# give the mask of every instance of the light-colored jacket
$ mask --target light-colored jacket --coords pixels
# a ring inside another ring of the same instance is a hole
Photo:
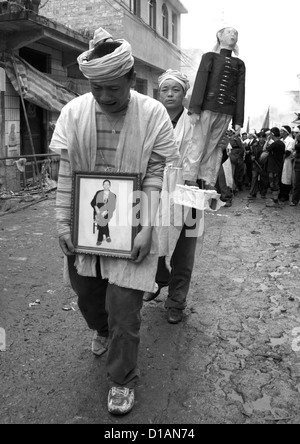
[[[131,91],[131,97],[120,136],[116,156],[116,169],[125,173],[141,173],[142,181],[146,176],[149,159],[153,152],[168,162],[177,161],[179,156],[175,142],[173,128],[168,114],[162,104],[147,96]],[[50,147],[54,151],[64,149],[68,150],[72,171],[95,171],[97,143],[95,100],[92,94],[88,93],[75,99],[65,106],[58,120]],[[115,258],[101,257],[101,271],[102,277],[108,279],[110,283],[123,287],[146,291],[154,291],[158,252],[158,244],[157,233],[154,228],[151,252],[141,264],[135,264],[130,261]],[[76,263],[78,274],[85,276],[96,276],[96,256],[90,255],[77,255]],[[60,216],[58,212],[57,217],[59,224]],[[147,186],[144,180],[143,187]]]

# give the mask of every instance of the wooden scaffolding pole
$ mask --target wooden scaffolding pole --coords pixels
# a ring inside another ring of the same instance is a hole
[[[40,186],[41,193],[43,198],[45,197],[42,181],[41,175],[39,171],[38,164],[35,151],[32,135],[30,126],[28,118],[27,112],[23,95],[22,87],[17,67],[13,53],[12,56],[13,64],[18,84],[22,106],[23,107],[24,115],[29,136],[30,144],[34,160],[36,171],[38,177],[38,181]]]

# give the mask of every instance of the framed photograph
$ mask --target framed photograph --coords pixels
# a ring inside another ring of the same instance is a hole
[[[130,260],[135,238],[140,229],[140,201],[141,179],[140,174],[108,173],[96,173],[74,172],[73,177],[72,204],[72,238],[76,253],[83,254],[90,254],[116,257]]]

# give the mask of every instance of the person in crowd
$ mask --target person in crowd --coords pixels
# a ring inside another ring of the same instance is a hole
[[[156,277],[157,289],[155,292],[147,292],[144,296],[144,301],[151,301],[159,295],[163,287],[168,287],[168,296],[165,305],[167,312],[167,321],[172,324],[177,324],[182,321],[184,310],[187,304],[187,300],[194,264],[196,248],[198,239],[196,231],[193,235],[193,232],[200,222],[201,211],[192,210],[192,224],[185,223],[180,231],[175,231],[176,242],[172,241],[174,245],[174,251],[170,251],[171,261],[170,260],[171,271],[168,270],[165,255],[159,258],[158,268]],[[183,179],[185,179],[185,167],[189,154],[189,143],[192,133],[192,127],[187,110],[183,105],[183,103],[190,86],[188,78],[179,71],[169,69],[159,77],[158,81],[159,87],[159,97],[160,101],[165,107],[168,113],[173,126],[176,139],[180,154],[180,159],[173,167],[183,169]],[[197,186],[201,184],[185,181],[185,184]],[[159,239],[160,244],[163,239]]]
[[[216,190],[221,195],[220,199],[225,203],[224,207],[231,207],[233,202],[234,195],[233,190],[234,185],[233,174],[234,169],[229,156],[231,150],[230,139],[231,131],[227,131],[221,142],[223,155],[222,162],[219,173],[216,185]]]
[[[295,142],[292,133],[291,127],[289,125],[285,125],[281,127],[281,138],[285,145],[285,158],[282,173],[280,185],[280,189],[279,200],[282,202],[289,202],[290,198],[290,194],[292,189],[293,167],[294,153]]]
[[[247,143],[248,141],[248,136],[247,132],[243,132],[241,135],[241,138],[243,143]]]
[[[291,206],[295,206],[299,205],[300,199],[300,130],[297,126],[296,129],[294,127],[295,139],[295,145],[294,150],[295,148],[294,169],[294,174],[293,187],[291,200],[290,204]]]
[[[245,80],[246,70],[244,62],[237,57],[233,57],[232,53],[238,54],[237,44],[238,40],[238,32],[235,28],[227,26],[217,32],[217,44],[212,52],[205,53],[202,57],[195,82],[189,106],[189,112],[192,124],[195,125],[194,134],[194,153],[189,159],[188,168],[191,180],[201,179],[205,184],[207,189],[213,189],[216,183],[220,168],[223,154],[220,143],[231,122],[236,135],[240,133],[244,120],[245,86]]]
[[[300,132],[299,126],[295,126],[292,130],[292,135],[295,140],[297,135],[299,132]]]
[[[106,371],[109,386],[108,411],[115,415],[123,415],[131,411],[135,402],[135,390],[139,377],[137,361],[140,337],[141,313],[144,292],[154,289],[158,257],[157,235],[154,228],[166,162],[177,160],[179,155],[170,118],[163,105],[151,98],[133,91],[135,80],[134,61],[130,44],[124,39],[116,40],[102,28],[98,28],[89,49],[78,57],[79,68],[90,82],[91,92],[74,99],[64,107],[57,122],[51,143],[51,149],[61,151],[61,159],[57,195],[57,223],[60,246],[66,257],[67,274],[72,286],[78,297],[78,305],[88,325],[95,333],[91,350],[99,356],[107,352]],[[77,171],[128,173],[140,173],[142,181],[140,230],[134,241],[131,260],[92,255],[80,255],[75,253],[71,232],[72,173]]]
[[[239,191],[243,191],[243,184],[245,168],[244,157],[245,159],[245,148],[240,136],[231,130],[229,133],[229,141],[231,148],[229,155],[230,160],[231,160],[233,176],[234,181],[234,185],[233,189],[235,194]]]
[[[257,146],[258,142],[257,134],[255,129],[251,129],[248,134],[248,138],[247,143],[245,149],[245,156],[244,160],[245,164],[245,174],[244,183],[247,188],[251,188],[252,178],[252,174],[253,160],[252,162],[253,149]]]
[[[252,151],[251,155],[252,165],[252,180],[250,192],[248,198],[255,199],[259,190],[261,197],[265,200],[268,189],[269,183],[269,179],[268,174],[266,170],[266,165],[261,163],[260,160],[266,141],[267,137],[265,131],[261,131],[261,132],[257,134],[258,138],[258,142],[252,145]],[[266,130],[269,131],[269,129]]]
[[[267,171],[269,176],[269,180],[270,186],[272,193],[272,201],[266,203],[266,207],[279,207],[279,203],[280,181],[282,170],[284,162],[285,150],[285,145],[281,139],[280,141],[281,136],[279,128],[273,127],[267,134],[267,138],[264,149],[268,154],[267,167]]]

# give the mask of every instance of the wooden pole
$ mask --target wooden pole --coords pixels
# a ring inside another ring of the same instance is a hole
[[[1,157],[4,156],[8,155],[7,154],[5,151],[5,116],[4,97],[4,91],[3,93],[0,89],[0,153]]]
[[[13,64],[18,84],[22,106],[23,107],[24,115],[29,136],[30,144],[33,156],[34,156],[34,162],[39,183],[41,191],[42,196],[43,198],[45,197],[41,176],[39,171],[34,145],[31,131],[28,118],[27,112],[23,95],[22,90],[22,88],[20,80],[16,63],[13,54],[12,56]]]

